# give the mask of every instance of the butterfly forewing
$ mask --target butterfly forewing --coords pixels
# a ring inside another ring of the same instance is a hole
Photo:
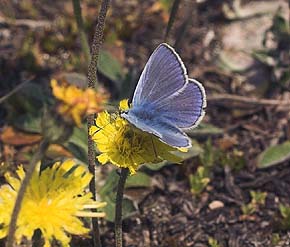
[[[186,84],[188,80],[186,69],[177,53],[171,47],[166,44],[160,44],[150,57],[141,75],[136,88],[133,98],[133,105],[137,105],[151,103],[156,103],[163,100],[182,88]]]

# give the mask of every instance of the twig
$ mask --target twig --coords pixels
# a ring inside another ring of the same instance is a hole
[[[280,180],[284,178],[282,177],[289,177],[290,173],[290,171],[289,169],[278,171],[277,170],[269,174],[269,169],[271,169],[274,167],[268,167],[267,174],[261,173],[256,173],[253,181],[239,183],[239,187],[245,189],[251,188],[253,189],[257,189],[264,186],[268,183],[273,183],[274,180]]]
[[[252,98],[244,96],[227,94],[219,94],[217,95],[211,95],[207,96],[207,101],[212,102],[233,102],[242,103],[247,105],[264,106],[286,106],[290,107],[290,101],[282,100],[262,99]]]
[[[4,24],[12,26],[21,26],[26,27],[33,30],[33,31],[36,29],[48,29],[52,27],[53,25],[54,24],[50,21],[39,20],[25,19],[20,19],[6,18],[5,16],[5,20],[0,19],[0,24]]]
[[[117,191],[116,199],[115,218],[115,246],[118,247],[122,247],[122,206],[125,183],[129,172],[130,171],[126,168],[122,168],[118,184]]]
[[[101,3],[101,8],[99,14],[94,36],[92,45],[91,54],[91,58],[88,70],[88,87],[94,89],[97,82],[97,65],[99,53],[100,48],[102,43],[105,20],[108,8],[109,8],[110,0],[103,0]],[[90,172],[94,175],[94,179],[91,180],[90,185],[90,190],[96,200],[96,180],[95,182],[96,176],[95,153],[95,149],[94,143],[89,134],[90,127],[94,125],[94,114],[87,116],[88,136],[88,165]],[[98,222],[97,218],[93,218],[92,221],[93,231],[92,236],[93,234],[93,241],[94,247],[101,247],[101,243]]]
[[[174,47],[177,49],[179,49],[179,47],[189,25],[193,18],[196,19],[196,16],[197,14],[194,8],[195,6],[195,1],[192,0],[187,3],[188,5],[186,9],[185,18],[181,25],[177,31],[176,36],[177,37],[175,42]]]
[[[74,13],[78,29],[80,37],[81,44],[82,48],[86,61],[87,65],[90,61],[90,50],[87,38],[84,27],[82,15],[80,1],[78,0],[72,0],[73,4]]]
[[[21,207],[21,206],[27,187],[28,186],[34,171],[37,164],[43,157],[49,145],[49,143],[47,140],[43,140],[40,145],[39,148],[35,154],[32,158],[29,166],[25,176],[23,180],[19,190],[17,196],[13,210],[9,227],[7,242],[6,246],[9,247],[13,247],[14,237],[16,229],[17,224],[17,220]]]
[[[15,93],[25,86],[25,85],[33,79],[34,79],[34,76],[31,77],[18,85],[12,90],[8,93],[0,98],[0,104],[2,103]]]

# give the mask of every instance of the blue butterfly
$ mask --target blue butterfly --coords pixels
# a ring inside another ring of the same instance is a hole
[[[174,147],[191,147],[191,141],[184,131],[186,129],[192,128],[197,126],[205,114],[206,100],[205,90],[199,82],[193,79],[189,79],[187,73],[186,69],[181,59],[172,47],[164,43],[159,45],[150,57],[141,75],[134,93],[132,103],[132,107],[126,112],[121,113],[121,116],[126,119],[135,126],[143,131],[151,133],[158,137],[163,142]]]

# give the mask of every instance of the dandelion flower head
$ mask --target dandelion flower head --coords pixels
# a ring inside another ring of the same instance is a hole
[[[59,114],[63,116],[66,120],[70,121],[72,120],[80,127],[82,118],[90,114],[96,113],[102,111],[106,102],[108,98],[108,94],[103,91],[96,92],[96,91],[90,88],[84,90],[74,85],[70,85],[64,81],[60,85],[55,79],[51,79],[51,85],[53,94],[60,102],[57,110]]]
[[[103,217],[104,213],[96,213],[85,210],[89,208],[96,208],[104,206],[104,203],[98,203],[92,200],[92,194],[84,191],[93,176],[88,172],[86,167],[76,164],[74,160],[68,160],[62,163],[57,161],[52,167],[49,167],[40,172],[40,163],[34,172],[24,197],[19,215],[17,221],[17,228],[15,236],[18,245],[24,236],[26,239],[31,240],[35,230],[39,228],[45,241],[45,247],[50,247],[53,238],[60,242],[62,246],[68,246],[71,238],[69,234],[80,235],[87,235],[89,230],[78,217]],[[0,239],[7,236],[11,215],[20,185],[25,175],[23,167],[19,166],[16,172],[19,178],[12,177],[9,173],[4,174],[8,184],[6,184],[0,187]]]
[[[178,150],[162,142],[156,137],[150,133],[144,132],[135,127],[126,120],[117,114],[110,114],[106,111],[105,111],[98,114],[96,121],[96,125],[90,128],[90,134],[95,142],[98,149],[101,153],[97,158],[100,163],[103,164],[110,162],[120,168],[128,168],[131,174],[135,174],[140,164],[151,163],[157,163],[166,160],[179,163],[182,159],[171,152]],[[124,100],[120,102],[120,110],[123,111],[129,109],[128,100]]]

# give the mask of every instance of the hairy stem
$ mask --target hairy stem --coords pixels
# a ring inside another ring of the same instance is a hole
[[[21,207],[22,202],[28,185],[30,181],[36,166],[39,161],[43,158],[46,151],[49,145],[48,141],[44,139],[41,143],[38,150],[37,151],[32,158],[29,166],[21,185],[17,195],[16,201],[12,212],[11,221],[9,227],[8,237],[6,246],[9,247],[13,247],[14,237],[16,229],[17,224],[17,220]]]
[[[90,183],[89,188],[90,186],[90,190],[93,195],[94,200],[96,200],[96,174],[95,155],[94,144],[92,139],[91,138],[88,132],[88,159],[89,169],[92,174],[93,174],[93,178]],[[92,226],[93,230],[92,232],[93,246],[96,247],[100,247],[102,246],[100,236],[100,232],[99,228],[98,219],[96,218],[92,218]],[[87,119],[88,123],[88,131],[90,128],[94,123],[94,115],[90,115]],[[90,211],[95,212],[96,210],[97,209],[93,209]]]
[[[117,191],[116,199],[115,218],[115,239],[116,247],[122,247],[122,206],[125,183],[129,172],[130,171],[126,168],[122,168],[118,184]]]
[[[103,36],[105,20],[110,1],[111,0],[104,0],[101,2],[101,6],[99,14],[93,40],[91,50],[91,57],[89,66],[88,71],[88,87],[94,89],[97,82],[97,64],[99,55],[99,51],[103,40]],[[95,149],[93,141],[88,132],[88,164],[90,172],[94,175],[94,179],[91,180],[90,186],[90,190],[94,196],[94,199],[96,199],[96,180],[95,182],[96,176],[95,153]],[[100,233],[97,219],[93,217],[92,221],[93,231],[93,241],[94,247],[101,247]],[[94,125],[94,114],[87,116],[87,126],[89,131],[90,127]]]
[[[108,8],[109,8],[110,0],[103,0],[101,3],[101,7],[96,27],[92,44],[91,49],[91,60],[89,65],[88,74],[88,87],[93,88],[94,88],[97,81],[97,64],[99,55],[99,51],[103,40],[103,36],[105,20]]]
[[[87,65],[90,61],[90,50],[84,26],[81,9],[80,0],[72,0],[73,4],[74,14],[76,21],[80,38],[82,48],[86,61]]]

